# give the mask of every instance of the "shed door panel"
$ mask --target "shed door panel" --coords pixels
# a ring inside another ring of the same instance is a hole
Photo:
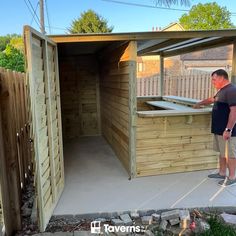
[[[43,231],[46,227],[49,220],[64,188],[64,173],[63,154],[62,143],[61,122],[60,99],[60,95],[58,71],[57,50],[56,44],[49,39],[33,29],[29,27],[25,27],[24,32],[27,57],[27,70],[29,81],[29,92],[32,116],[32,133],[33,137],[36,167],[37,183],[37,190],[40,230]]]

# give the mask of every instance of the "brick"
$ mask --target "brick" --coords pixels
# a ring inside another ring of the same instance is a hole
[[[171,225],[171,226],[179,224],[180,222],[179,218],[174,218],[176,219],[170,219],[169,221]]]
[[[160,220],[160,214],[154,213],[152,214],[153,220],[158,221]]]
[[[130,215],[132,219],[138,219],[140,216],[138,212],[132,212]]]
[[[177,210],[179,209],[170,211],[162,212],[161,215],[161,219],[163,220],[167,220],[174,219],[179,217],[179,210]]]
[[[124,222],[125,225],[133,225],[133,222],[129,215],[130,214],[122,214],[124,215],[120,215],[120,219]]]
[[[152,216],[144,216],[142,217],[141,218],[142,224],[148,225],[146,224],[152,224],[153,218]]]

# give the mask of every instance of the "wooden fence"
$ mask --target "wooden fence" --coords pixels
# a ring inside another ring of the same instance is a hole
[[[21,194],[25,187],[28,175],[32,168],[32,159],[30,137],[29,113],[27,95],[27,86],[25,74],[14,72],[0,68],[0,183],[2,199],[2,206],[4,223],[7,235],[11,235],[13,231],[21,229],[21,216],[20,212],[21,206]]]
[[[181,75],[171,76],[165,76],[164,81],[164,95],[172,95],[185,97],[189,98],[200,99],[204,99],[209,97],[213,95],[215,91],[211,83],[211,77],[209,73],[196,73],[194,74]],[[137,79],[137,96],[158,96],[158,90],[160,86],[160,77],[157,75],[145,78],[141,78]]]

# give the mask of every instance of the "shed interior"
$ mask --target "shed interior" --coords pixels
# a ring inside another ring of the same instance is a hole
[[[58,43],[58,50],[59,76],[60,81],[62,118],[63,140],[65,144],[74,139],[78,139],[84,136],[103,136],[112,148],[128,172],[130,168],[129,151],[129,85],[130,77],[134,75],[136,71],[134,67],[136,54],[135,43],[121,41],[115,42],[107,42],[88,42]]]

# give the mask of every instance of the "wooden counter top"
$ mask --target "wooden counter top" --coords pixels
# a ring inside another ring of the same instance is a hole
[[[191,109],[191,108],[188,110],[161,110],[143,111],[138,111],[137,114],[140,117],[149,117],[172,116],[179,116],[186,115],[184,116],[191,115],[207,114],[211,114],[212,108],[207,108],[195,109]]]

